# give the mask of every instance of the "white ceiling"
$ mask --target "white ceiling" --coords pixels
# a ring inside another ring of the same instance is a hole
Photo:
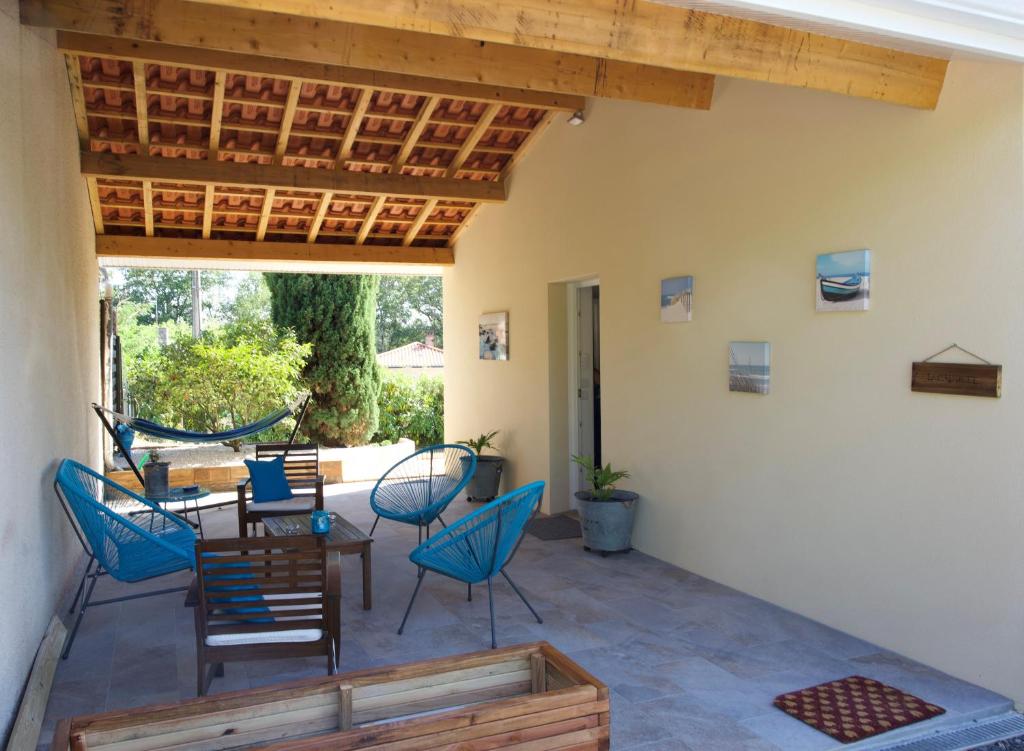
[[[1024,0],[654,0],[665,4],[746,18],[859,41],[944,57],[964,56],[1002,58],[1024,63]]]

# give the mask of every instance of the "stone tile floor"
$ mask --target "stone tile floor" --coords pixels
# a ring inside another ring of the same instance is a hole
[[[582,551],[580,540],[544,542],[527,535],[509,571],[545,620],[539,625],[503,581],[495,584],[499,645],[546,639],[612,687],[612,747],[617,751],[713,751],[720,749],[815,751],[840,745],[771,707],[776,694],[856,673],[879,679],[945,707],[948,714],[906,730],[903,735],[1011,710],[1010,700],[750,596],[639,553],[603,558]],[[40,748],[47,748],[57,718],[194,697],[195,674],[193,621],[180,593],[94,608],[87,612],[70,658],[60,664],[46,714]],[[404,636],[395,633],[416,580],[407,556],[416,541],[416,529],[383,520],[376,531],[373,557],[374,609],[362,611],[358,555],[343,558],[342,671],[484,649],[489,646],[488,603],[483,591],[467,603],[464,585],[428,573]],[[325,672],[320,658],[228,664],[224,678],[214,680],[212,693],[262,685]],[[374,517],[367,504],[370,484],[329,486],[327,505],[368,531]],[[124,585],[106,579],[97,587],[96,598],[189,583],[187,571],[150,584]],[[209,536],[230,536],[238,532],[233,508],[204,512],[204,525]],[[461,499],[450,508],[445,518],[453,521],[470,509]]]

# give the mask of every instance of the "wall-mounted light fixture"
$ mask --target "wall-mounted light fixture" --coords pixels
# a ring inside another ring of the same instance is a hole
[[[567,121],[569,125],[576,126],[583,124],[585,120],[584,113],[581,109],[573,113],[568,119]]]

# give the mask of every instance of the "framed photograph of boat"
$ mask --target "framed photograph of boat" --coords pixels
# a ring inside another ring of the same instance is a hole
[[[767,342],[732,341],[729,345],[729,391],[762,394],[768,394],[770,385],[770,369],[771,345]]]
[[[662,322],[668,323],[692,321],[693,276],[684,276],[664,279],[661,282],[660,313]]]
[[[817,255],[815,288],[816,300],[816,310],[820,312],[862,311],[869,309],[871,280],[871,254],[869,250],[857,250],[844,252]]]
[[[504,312],[481,314],[479,321],[479,360],[496,360],[503,361],[509,359],[508,340],[508,311]]]

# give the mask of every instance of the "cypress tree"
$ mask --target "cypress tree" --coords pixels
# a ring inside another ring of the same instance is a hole
[[[334,275],[272,273],[265,275],[271,294],[271,315],[275,326],[293,328],[299,341],[312,344],[312,353],[303,372],[303,378],[312,395],[311,403],[303,422],[303,432],[313,440],[328,446],[363,444],[374,434],[378,425],[378,398],[381,386],[381,373],[376,359],[375,336],[375,320],[378,279],[373,275]]]

